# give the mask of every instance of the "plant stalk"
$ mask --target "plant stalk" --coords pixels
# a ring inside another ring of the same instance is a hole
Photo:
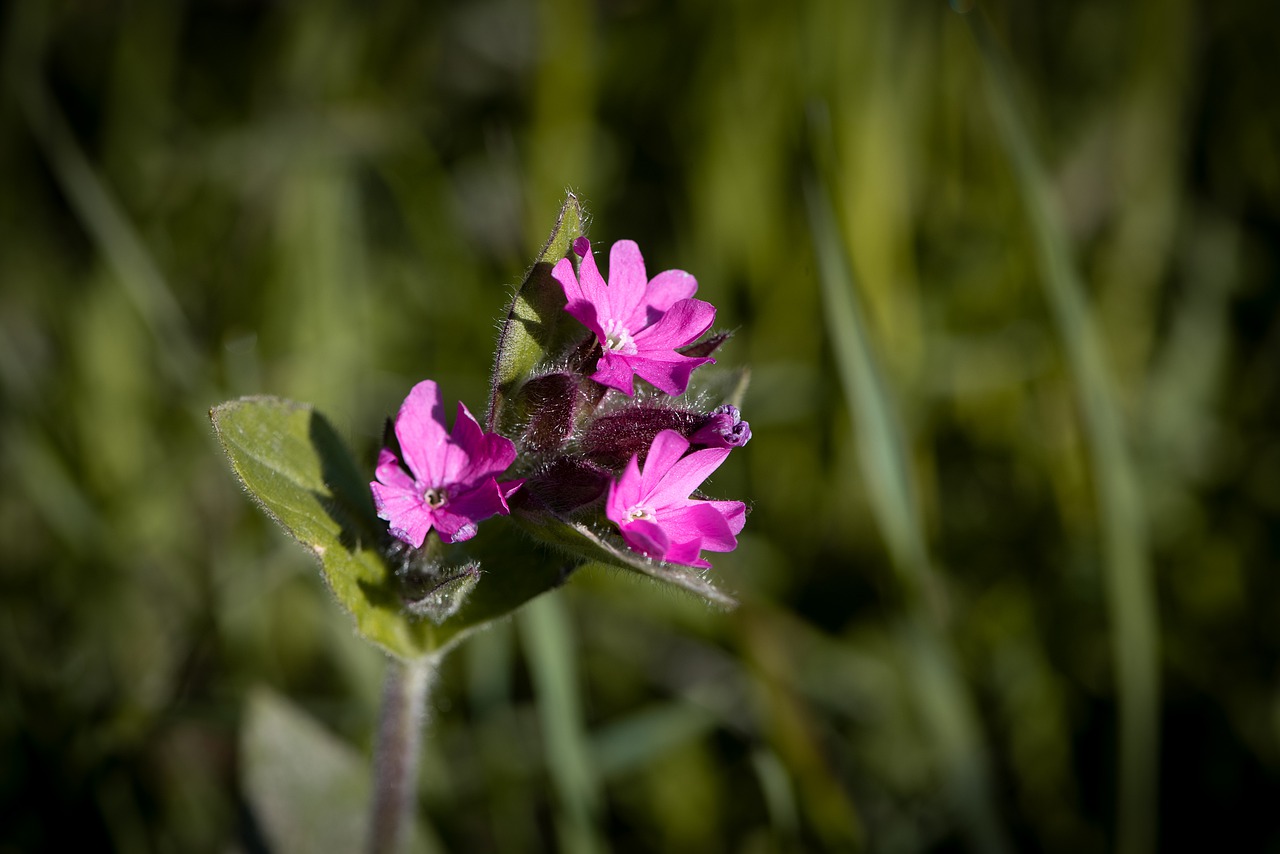
[[[433,655],[412,661],[391,660],[385,682],[374,757],[374,788],[370,812],[370,830],[368,850],[371,854],[397,854],[402,848],[413,811],[417,790],[418,770],[426,700],[435,675],[437,663]]]

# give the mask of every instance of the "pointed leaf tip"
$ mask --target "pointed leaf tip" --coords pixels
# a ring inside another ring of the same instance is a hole
[[[491,378],[491,389],[486,424],[488,431],[499,430],[506,402],[518,388],[545,360],[557,357],[575,338],[582,329],[564,312],[565,300],[562,288],[550,273],[557,262],[572,255],[576,244],[585,234],[584,214],[576,196],[569,192],[562,206],[554,228],[510,304],[501,330]]]

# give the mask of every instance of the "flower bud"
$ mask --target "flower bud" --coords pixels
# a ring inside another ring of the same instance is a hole
[[[537,501],[549,511],[559,514],[570,512],[595,501],[603,495],[611,477],[611,472],[588,460],[577,457],[561,457],[554,460],[526,481],[525,488],[526,496]]]
[[[675,430],[683,435],[687,435],[702,424],[706,417],[694,411],[657,406],[634,406],[597,418],[588,428],[581,442],[581,449],[588,458],[610,469],[621,467],[633,456],[639,455],[643,459],[657,434],[664,430]]]
[[[744,446],[751,437],[749,422],[743,420],[737,407],[730,404],[725,404],[711,411],[706,422],[699,427],[689,438],[693,445],[714,448],[735,448]]]
[[[518,395],[518,406],[525,419],[525,428],[523,436],[525,446],[535,452],[544,452],[560,448],[572,432],[578,395],[578,379],[567,373],[553,373],[534,378],[525,383]]]

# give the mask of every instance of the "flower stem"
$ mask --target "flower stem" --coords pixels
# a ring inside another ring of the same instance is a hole
[[[394,854],[399,851],[405,838],[417,789],[418,766],[426,701],[436,670],[436,659],[431,656],[409,662],[393,660],[388,665],[374,756],[374,789],[370,812],[370,830],[368,850],[371,854]]]

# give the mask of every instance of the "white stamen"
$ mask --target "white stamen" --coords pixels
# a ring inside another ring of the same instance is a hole
[[[656,523],[656,517],[652,510],[644,506],[637,505],[629,509],[626,514],[628,521],[644,520],[649,522]]]
[[[637,350],[630,332],[618,320],[610,319],[605,323],[603,328],[606,338],[604,345],[606,349],[628,355],[635,354]]]

